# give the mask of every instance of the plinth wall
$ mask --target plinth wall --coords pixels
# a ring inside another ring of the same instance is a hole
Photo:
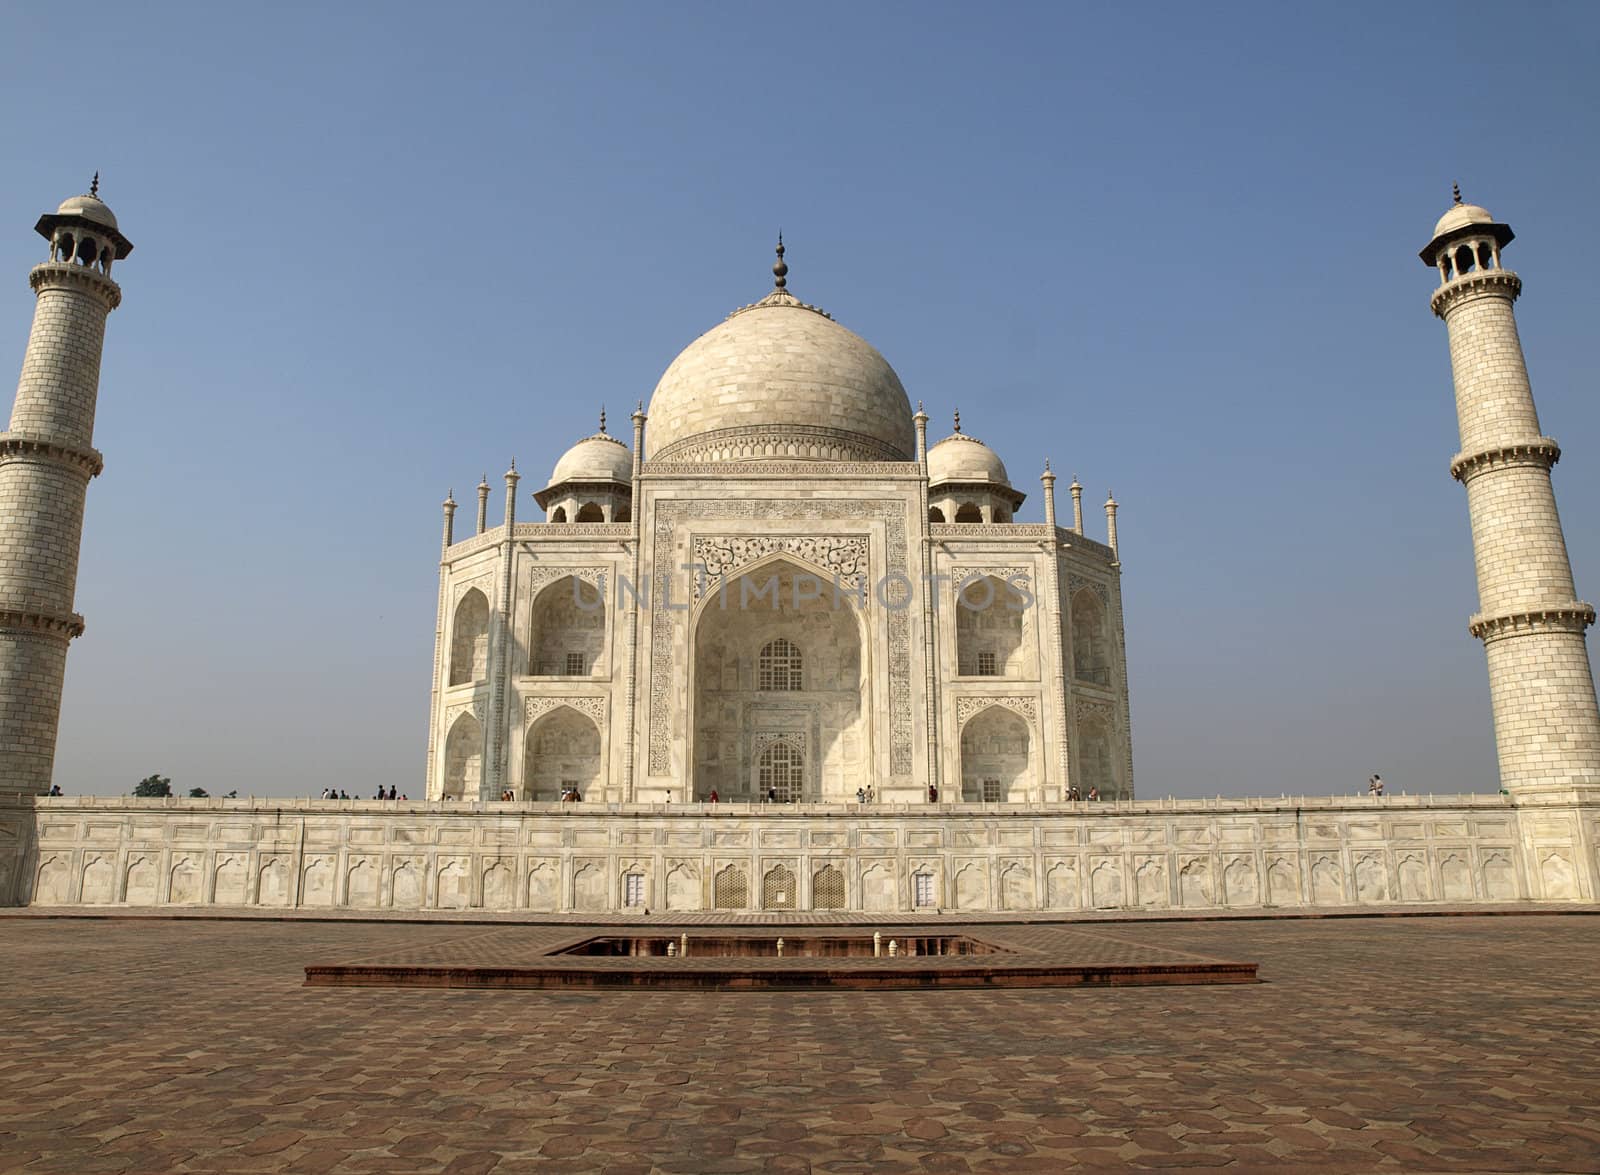
[[[653,910],[1056,911],[1096,908],[1255,908],[1595,899],[1600,890],[1600,797],[1561,790],[1513,800],[1503,796],[1190,800],[1061,805],[632,805],[282,800],[144,800],[121,798],[0,798],[0,901],[6,904],[502,910],[615,913],[634,906]]]

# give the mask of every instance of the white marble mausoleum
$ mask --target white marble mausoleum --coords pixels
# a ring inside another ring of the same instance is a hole
[[[711,328],[673,360],[632,422],[632,446],[601,428],[568,449],[533,498],[544,517],[520,521],[517,471],[506,473],[503,520],[490,528],[488,480],[479,486],[476,528],[461,537],[446,501],[427,781],[429,798],[655,802],[692,800],[806,802],[1046,802],[1081,796],[1132,798],[1133,777],[1114,501],[1107,501],[1108,543],[1084,535],[1080,486],[1073,482],[1071,526],[1056,525],[1053,473],[1043,472],[1044,523],[1016,521],[1023,499],[999,454],[961,428],[930,446],[927,414],[912,405],[892,366],[866,341],[789,292],[781,242],[772,292]]]

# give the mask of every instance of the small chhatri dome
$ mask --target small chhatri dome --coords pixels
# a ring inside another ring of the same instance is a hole
[[[116,215],[98,196],[99,174],[97,170],[90,186],[90,192],[68,198],[61,203],[55,213],[42,216],[35,226],[37,232],[49,240],[57,227],[75,225],[97,231],[115,245],[114,259],[122,260],[132,251],[133,245],[120,232]]]
[[[916,445],[910,402],[896,373],[877,350],[816,307],[801,302],[787,288],[788,268],[780,238],[772,291],[761,301],[737,310],[688,346],[665,371],[651,397],[645,455],[647,459],[699,462],[778,460],[911,461]]]
[[[600,413],[599,431],[579,441],[564,453],[555,465],[547,489],[566,482],[617,482],[632,483],[632,457],[628,448],[622,441],[606,433],[606,417],[603,407]]]
[[[961,431],[960,414],[956,411],[953,434],[932,446],[927,451],[928,473],[930,485],[945,483],[986,483],[1010,487],[1009,477],[1001,459],[992,449],[979,439]]]
[[[1466,235],[1485,235],[1493,237],[1502,248],[1515,237],[1508,225],[1495,222],[1491,213],[1482,206],[1463,202],[1458,184],[1452,186],[1453,204],[1435,224],[1432,241],[1419,253],[1425,264],[1434,265],[1441,248]]]

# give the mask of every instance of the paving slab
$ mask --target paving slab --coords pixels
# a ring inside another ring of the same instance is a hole
[[[1259,961],[1261,983],[1229,986],[906,991],[527,991],[303,987],[304,967],[321,959],[437,951],[477,929],[446,923],[0,917],[0,948],[8,983],[0,1045],[0,1171],[94,1172],[371,1171],[1002,1171],[1095,1169],[1600,1171],[1600,1023],[1593,989],[1600,966],[1600,927],[1591,916],[1526,915],[1138,922],[1107,927],[1127,948]],[[1048,925],[999,925],[970,934],[1047,934]]]

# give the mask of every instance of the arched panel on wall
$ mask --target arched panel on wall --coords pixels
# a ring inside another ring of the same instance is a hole
[[[528,729],[525,745],[523,798],[543,802],[557,802],[565,792],[575,789],[581,798],[601,785],[602,757],[601,732],[592,718],[567,705],[559,705],[543,713]]]
[[[704,800],[715,790],[721,800],[759,800],[777,780],[763,785],[764,757],[786,753],[772,749],[780,737],[801,766],[793,800],[842,800],[870,782],[870,723],[863,703],[866,653],[862,618],[852,599],[835,600],[831,574],[786,552],[764,557],[707,585],[693,619],[693,684],[688,728],[694,796]],[[717,558],[732,561],[740,552],[720,549],[703,553],[715,567]]]
[[[1111,682],[1111,640],[1106,608],[1095,591],[1089,588],[1082,588],[1072,596],[1070,605],[1073,654],[1073,676],[1077,679],[1108,687]]]
[[[955,618],[956,624],[958,673],[963,676],[1018,677],[1025,675],[1029,669],[1025,639],[1025,610],[1019,606],[1022,599],[1011,586],[992,575],[976,575],[960,583],[956,597]]]
[[[442,799],[479,799],[484,742],[482,725],[470,711],[463,711],[456,718],[450,729],[446,743]]]
[[[564,576],[538,590],[532,605],[529,673],[544,676],[591,676],[601,667],[606,637],[606,598],[602,588],[576,576]]]
[[[1024,802],[1029,799],[1032,786],[1032,740],[1028,722],[1011,709],[997,704],[984,708],[967,720],[961,728],[961,798],[967,802]]]
[[[467,591],[456,605],[452,623],[451,654],[449,684],[453,686],[487,681],[489,625],[489,606],[487,598],[481,590],[474,588]]]

